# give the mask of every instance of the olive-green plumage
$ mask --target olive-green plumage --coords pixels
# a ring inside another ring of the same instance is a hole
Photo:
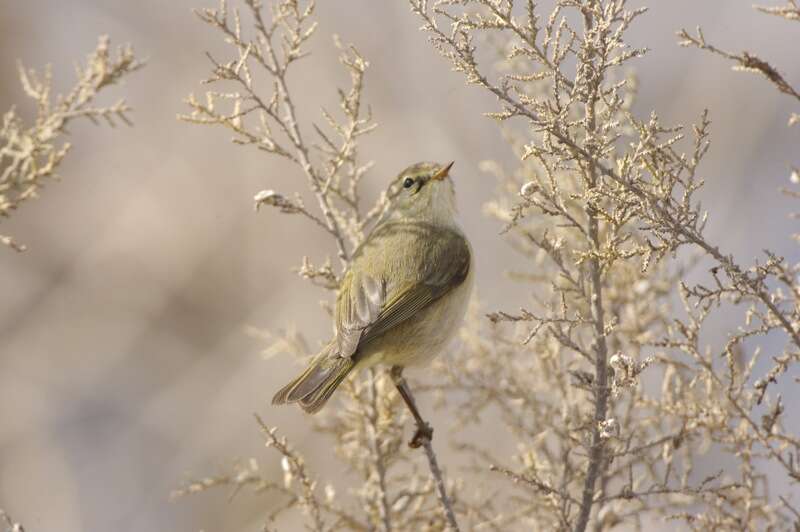
[[[313,360],[305,371],[277,393],[273,399],[274,404],[298,402],[307,412],[313,413],[321,408],[344,378],[355,369],[381,363],[402,367],[426,362],[442,350],[455,333],[463,318],[471,289],[473,269],[470,245],[455,221],[455,197],[449,170],[452,164],[418,163],[403,171],[397,178],[400,191],[390,210],[354,254],[340,286],[335,311],[335,336]]]

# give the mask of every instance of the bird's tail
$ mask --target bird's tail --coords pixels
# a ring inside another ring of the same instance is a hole
[[[351,357],[341,357],[333,355],[332,350],[336,348],[336,344],[332,341],[320,354],[316,356],[305,370],[296,378],[276,393],[272,400],[272,404],[298,403],[308,413],[314,413],[321,409],[338,386],[356,365]]]

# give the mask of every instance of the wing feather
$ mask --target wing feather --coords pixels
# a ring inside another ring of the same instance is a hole
[[[365,243],[355,253],[351,270],[346,274],[341,285],[336,310],[336,340],[339,345],[338,356],[354,356],[359,345],[378,337],[422,310],[460,284],[466,279],[470,266],[470,249],[464,237],[459,233],[420,222],[400,223],[395,222],[376,228]],[[384,250],[393,250],[392,257],[387,257]],[[402,249],[410,252],[398,254]]]

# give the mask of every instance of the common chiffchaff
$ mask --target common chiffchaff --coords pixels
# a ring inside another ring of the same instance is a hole
[[[393,375],[398,376],[405,366],[427,362],[440,352],[454,335],[463,319],[471,291],[473,274],[471,246],[455,221],[456,209],[454,188],[449,172],[453,162],[446,165],[422,162],[409,167],[396,178],[400,190],[388,212],[353,255],[349,270],[345,273],[339,289],[335,311],[335,335],[302,373],[274,396],[272,404],[297,403],[307,412],[313,413],[319,410],[346,376],[356,369],[382,363],[393,367]]]

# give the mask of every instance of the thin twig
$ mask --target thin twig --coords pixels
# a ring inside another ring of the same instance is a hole
[[[414,417],[417,427],[417,431],[409,444],[412,448],[422,446],[425,452],[429,467],[437,489],[437,496],[450,528],[456,532],[460,531],[450,499],[447,493],[443,475],[439,466],[437,458],[432,446],[432,437],[433,429],[421,416],[416,405],[415,399],[402,374],[402,367],[396,366],[391,369],[391,375],[399,393]]]
[[[0,524],[4,525],[5,529],[1,532],[26,532],[21,524],[14,521],[4,510],[0,509]]]
[[[377,476],[379,495],[378,493],[379,512],[384,532],[390,532],[393,530],[391,516],[391,506],[388,500],[385,457],[381,447],[381,442],[379,438],[378,417],[379,413],[378,402],[378,392],[376,388],[376,382],[377,376],[374,370],[370,367],[368,379],[368,399],[370,403],[370,407],[367,412],[366,416],[368,423],[368,433],[369,443],[374,459],[375,472]]]

